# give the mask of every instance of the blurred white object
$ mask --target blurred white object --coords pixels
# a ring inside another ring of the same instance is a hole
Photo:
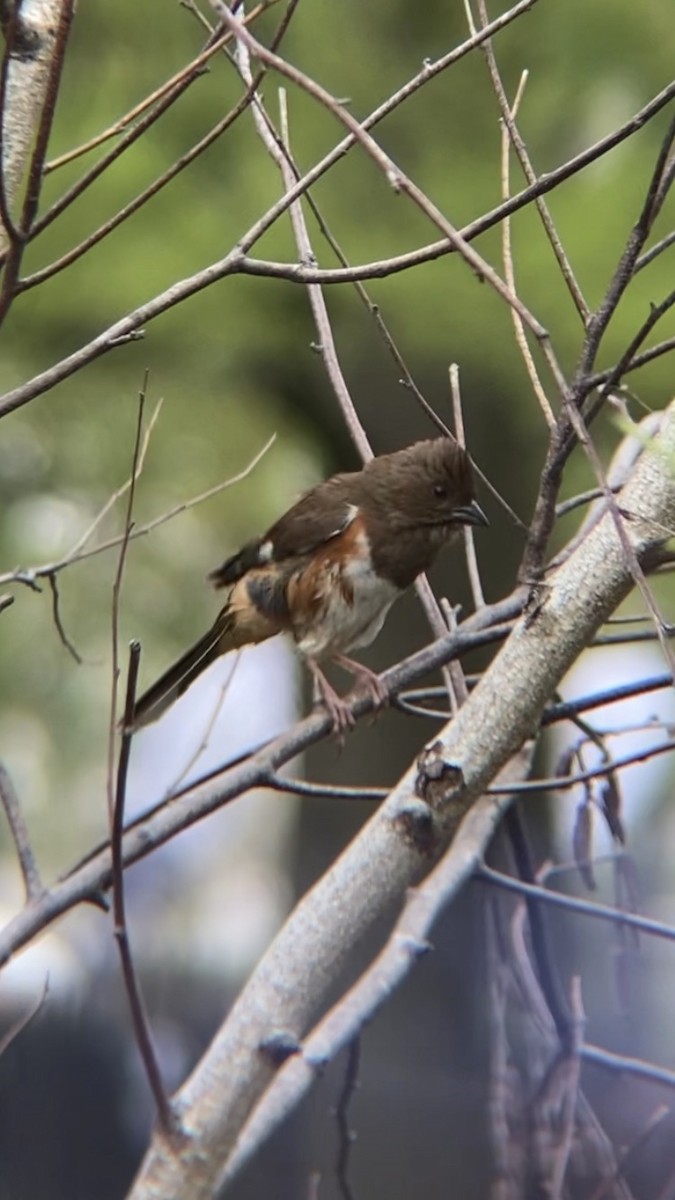
[[[580,713],[583,720],[598,731],[621,730],[625,727],[646,726],[608,739],[608,747],[614,758],[623,759],[666,740],[668,735],[659,723],[675,724],[675,695],[672,688],[662,688]],[[573,700],[668,672],[657,643],[638,643],[624,646],[614,645],[586,651],[565,678],[560,690],[563,700]],[[618,774],[623,804],[622,818],[627,829],[635,828],[648,817],[652,801],[657,798],[670,770],[669,755],[662,754],[621,769]],[[571,835],[577,804],[583,792],[580,785],[570,791],[560,794],[560,803],[555,807],[563,857],[570,857]],[[547,768],[551,773],[562,750],[582,738],[582,732],[568,721],[562,721],[554,727],[554,751]],[[610,851],[612,844],[603,819],[595,821],[594,853]],[[598,746],[586,741],[583,751],[584,769],[592,769],[603,761]],[[571,770],[577,774],[576,763]]]

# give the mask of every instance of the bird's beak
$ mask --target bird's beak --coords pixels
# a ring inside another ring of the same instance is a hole
[[[490,523],[479,505],[474,499],[470,504],[458,507],[453,510],[453,519],[463,524],[479,526],[486,526]]]

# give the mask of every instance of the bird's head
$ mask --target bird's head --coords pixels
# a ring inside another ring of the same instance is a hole
[[[364,498],[378,507],[392,529],[405,529],[429,527],[446,528],[449,532],[462,525],[487,525],[487,519],[476,500],[471,462],[465,450],[449,438],[443,437],[416,443],[392,454],[376,457],[368,463],[363,472]]]

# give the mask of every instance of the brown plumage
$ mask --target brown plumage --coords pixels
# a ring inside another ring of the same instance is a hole
[[[230,588],[228,599],[209,632],[173,665],[135,705],[134,726],[153,722],[219,656],[247,644],[260,642],[283,631],[290,634],[310,667],[337,729],[352,723],[349,711],[326,679],[319,663],[330,658],[360,678],[379,700],[383,697],[376,676],[362,665],[345,657],[346,652],[370,643],[379,631],[392,603],[432,563],[441,547],[461,525],[488,523],[476,501],[470,461],[464,450],[448,438],[437,438],[371,460],[361,471],[337,475],[307,491],[261,538],[251,541],[209,575],[216,587]]]

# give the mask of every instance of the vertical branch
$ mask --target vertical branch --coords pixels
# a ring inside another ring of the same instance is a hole
[[[551,1156],[551,1176],[546,1190],[552,1200],[562,1200],[565,1194],[565,1178],[572,1150],[575,1127],[575,1119],[579,1097],[580,1072],[581,1066],[580,1052],[583,1042],[584,1014],[582,1005],[580,976],[574,976],[571,982],[570,1009],[573,1015],[571,1043],[567,1054],[550,1081],[550,1087],[543,1090],[546,1094],[541,1097],[542,1107],[549,1110],[557,1100],[559,1107],[558,1122],[561,1127],[558,1136],[558,1142]]]
[[[349,1105],[358,1086],[358,1078],[360,1058],[360,1041],[358,1036],[348,1045],[344,1079],[335,1113],[340,1137],[336,1176],[342,1200],[355,1200],[354,1192],[349,1179],[349,1172],[351,1149],[355,1136],[350,1127],[349,1116]]]
[[[115,806],[115,792],[113,784],[115,754],[117,695],[120,670],[119,661],[119,619],[120,597],[132,525],[133,509],[142,443],[143,418],[148,380],[148,372],[146,371],[142,389],[139,394],[138,412],[128,491],[128,497],[123,538],[121,543],[116,574],[113,583],[111,620],[112,660],[111,702],[108,743],[108,808],[111,821]]]
[[[166,1092],[150,1031],[149,1023],[133,959],[127,927],[124,885],[124,869],[122,841],[128,768],[131,747],[133,715],[141,649],[139,642],[131,641],[125,705],[124,722],[118,764],[114,805],[111,827],[111,847],[114,935],[118,945],[124,982],[130,1008],[135,1038],[156,1105],[161,1128],[168,1136],[176,1131],[176,1120]]]
[[[45,890],[40,875],[29,838],[28,832],[12,780],[4,764],[0,763],[0,802],[2,803],[15,847],[25,887],[26,901],[30,902],[43,895]]]
[[[473,531],[469,526],[463,526],[463,532],[467,566],[475,609],[484,608],[485,600],[475,547]],[[458,441],[466,449],[466,442],[459,379],[459,369],[457,364],[453,363],[450,367],[450,380],[455,428]]]
[[[522,355],[535,397],[538,401],[549,430],[555,429],[557,424],[556,418],[542,384],[528,343],[520,314],[511,308],[511,316],[514,328],[516,343]],[[507,216],[502,225],[502,234],[504,273],[506,284],[515,293],[516,288],[511,239],[511,219]],[[510,194],[509,150],[509,135],[506,115],[502,120],[502,154],[501,173],[502,199],[507,200]],[[508,117],[512,119],[516,116],[527,79],[527,73],[523,72],[512,108],[506,110]]]
[[[513,106],[509,105],[506,93],[497,65],[491,39],[486,39],[481,45],[486,61],[504,125],[519,161],[528,186],[536,185],[537,177],[524,142],[516,124],[518,96]],[[579,315],[584,323],[589,315],[589,309],[556,230],[548,206],[542,196],[537,196],[534,202],[559,267]],[[489,22],[485,0],[477,0],[482,31],[489,27]],[[475,25],[468,0],[466,0],[467,17],[471,33],[475,35]],[[528,75],[526,70],[523,74],[523,82]],[[502,198],[507,199],[506,193]]]
[[[33,118],[39,110],[40,115],[20,220],[17,229],[5,228],[10,242],[0,294],[0,322],[5,318],[14,297],[15,287],[27,238],[36,214],[42,182],[44,164],[55,111],[57,97],[74,7],[74,0],[60,0],[54,32],[46,38],[48,62],[43,65],[43,74],[31,82],[40,92],[40,105],[34,99],[25,104],[25,96],[18,101],[20,107],[34,109]],[[8,99],[9,81],[9,68],[4,82],[2,122],[3,138],[8,138],[14,104]],[[18,179],[14,179],[12,174],[17,168],[9,154],[7,170],[10,174],[10,192],[18,186]],[[5,180],[5,164],[0,192],[5,196],[3,216],[7,217],[8,186]],[[25,5],[21,5],[21,17],[15,15],[11,23],[16,30],[16,21],[22,19]],[[50,5],[45,1],[45,15],[50,16]]]
[[[124,536],[121,544],[112,596],[112,689],[109,731],[108,796],[110,818],[114,933],[119,949],[123,977],[129,1003],[135,1037],[157,1108],[161,1128],[167,1135],[175,1131],[175,1121],[163,1083],[150,1032],[149,1025],[133,961],[126,920],[122,840],[128,769],[132,738],[133,715],[141,648],[137,640],[131,643],[120,751],[115,778],[114,766],[117,696],[119,673],[119,621],[120,599],[129,541],[133,523],[133,509],[143,442],[143,418],[148,379],[147,370],[140,394],[129,484]]]
[[[310,303],[320,339],[320,348],[327,372],[350,433],[364,461],[373,457],[373,453],[343,376],[338,357],[323,291],[319,284],[307,284]],[[416,582],[416,589],[435,637],[443,637],[447,630],[441,611],[427,578],[423,574]],[[301,261],[312,261],[314,257],[300,199],[290,206],[291,220]],[[466,693],[462,671],[459,663],[453,663],[442,671],[454,710]],[[288,191],[294,186],[295,178],[287,153],[279,152],[278,161],[285,187]],[[285,90],[280,89],[280,98],[283,151],[288,151],[289,141]]]
[[[33,126],[32,120],[21,120],[15,117],[7,120],[7,116],[15,107],[10,98],[10,83],[15,49],[19,34],[19,13],[17,4],[10,4],[8,13],[3,6],[2,26],[5,42],[0,71],[0,252],[5,250],[8,242],[13,244],[20,238],[10,209],[22,175]]]
[[[588,317],[587,334],[576,375],[574,386],[583,399],[585,379],[592,369],[604,334],[623,294],[636,272],[638,259],[648,237],[665,198],[668,187],[672,181],[672,150],[675,139],[675,118],[673,118],[662,142],[641,212],[631,232],[614,274],[598,310]]]
[[[0,101],[2,108],[0,120],[0,217],[3,227],[0,231],[0,252],[8,243],[19,244],[21,237],[10,213],[18,193],[41,113],[44,109],[48,90],[56,32],[63,0],[13,0],[3,4],[0,13],[5,43],[0,80]]]

